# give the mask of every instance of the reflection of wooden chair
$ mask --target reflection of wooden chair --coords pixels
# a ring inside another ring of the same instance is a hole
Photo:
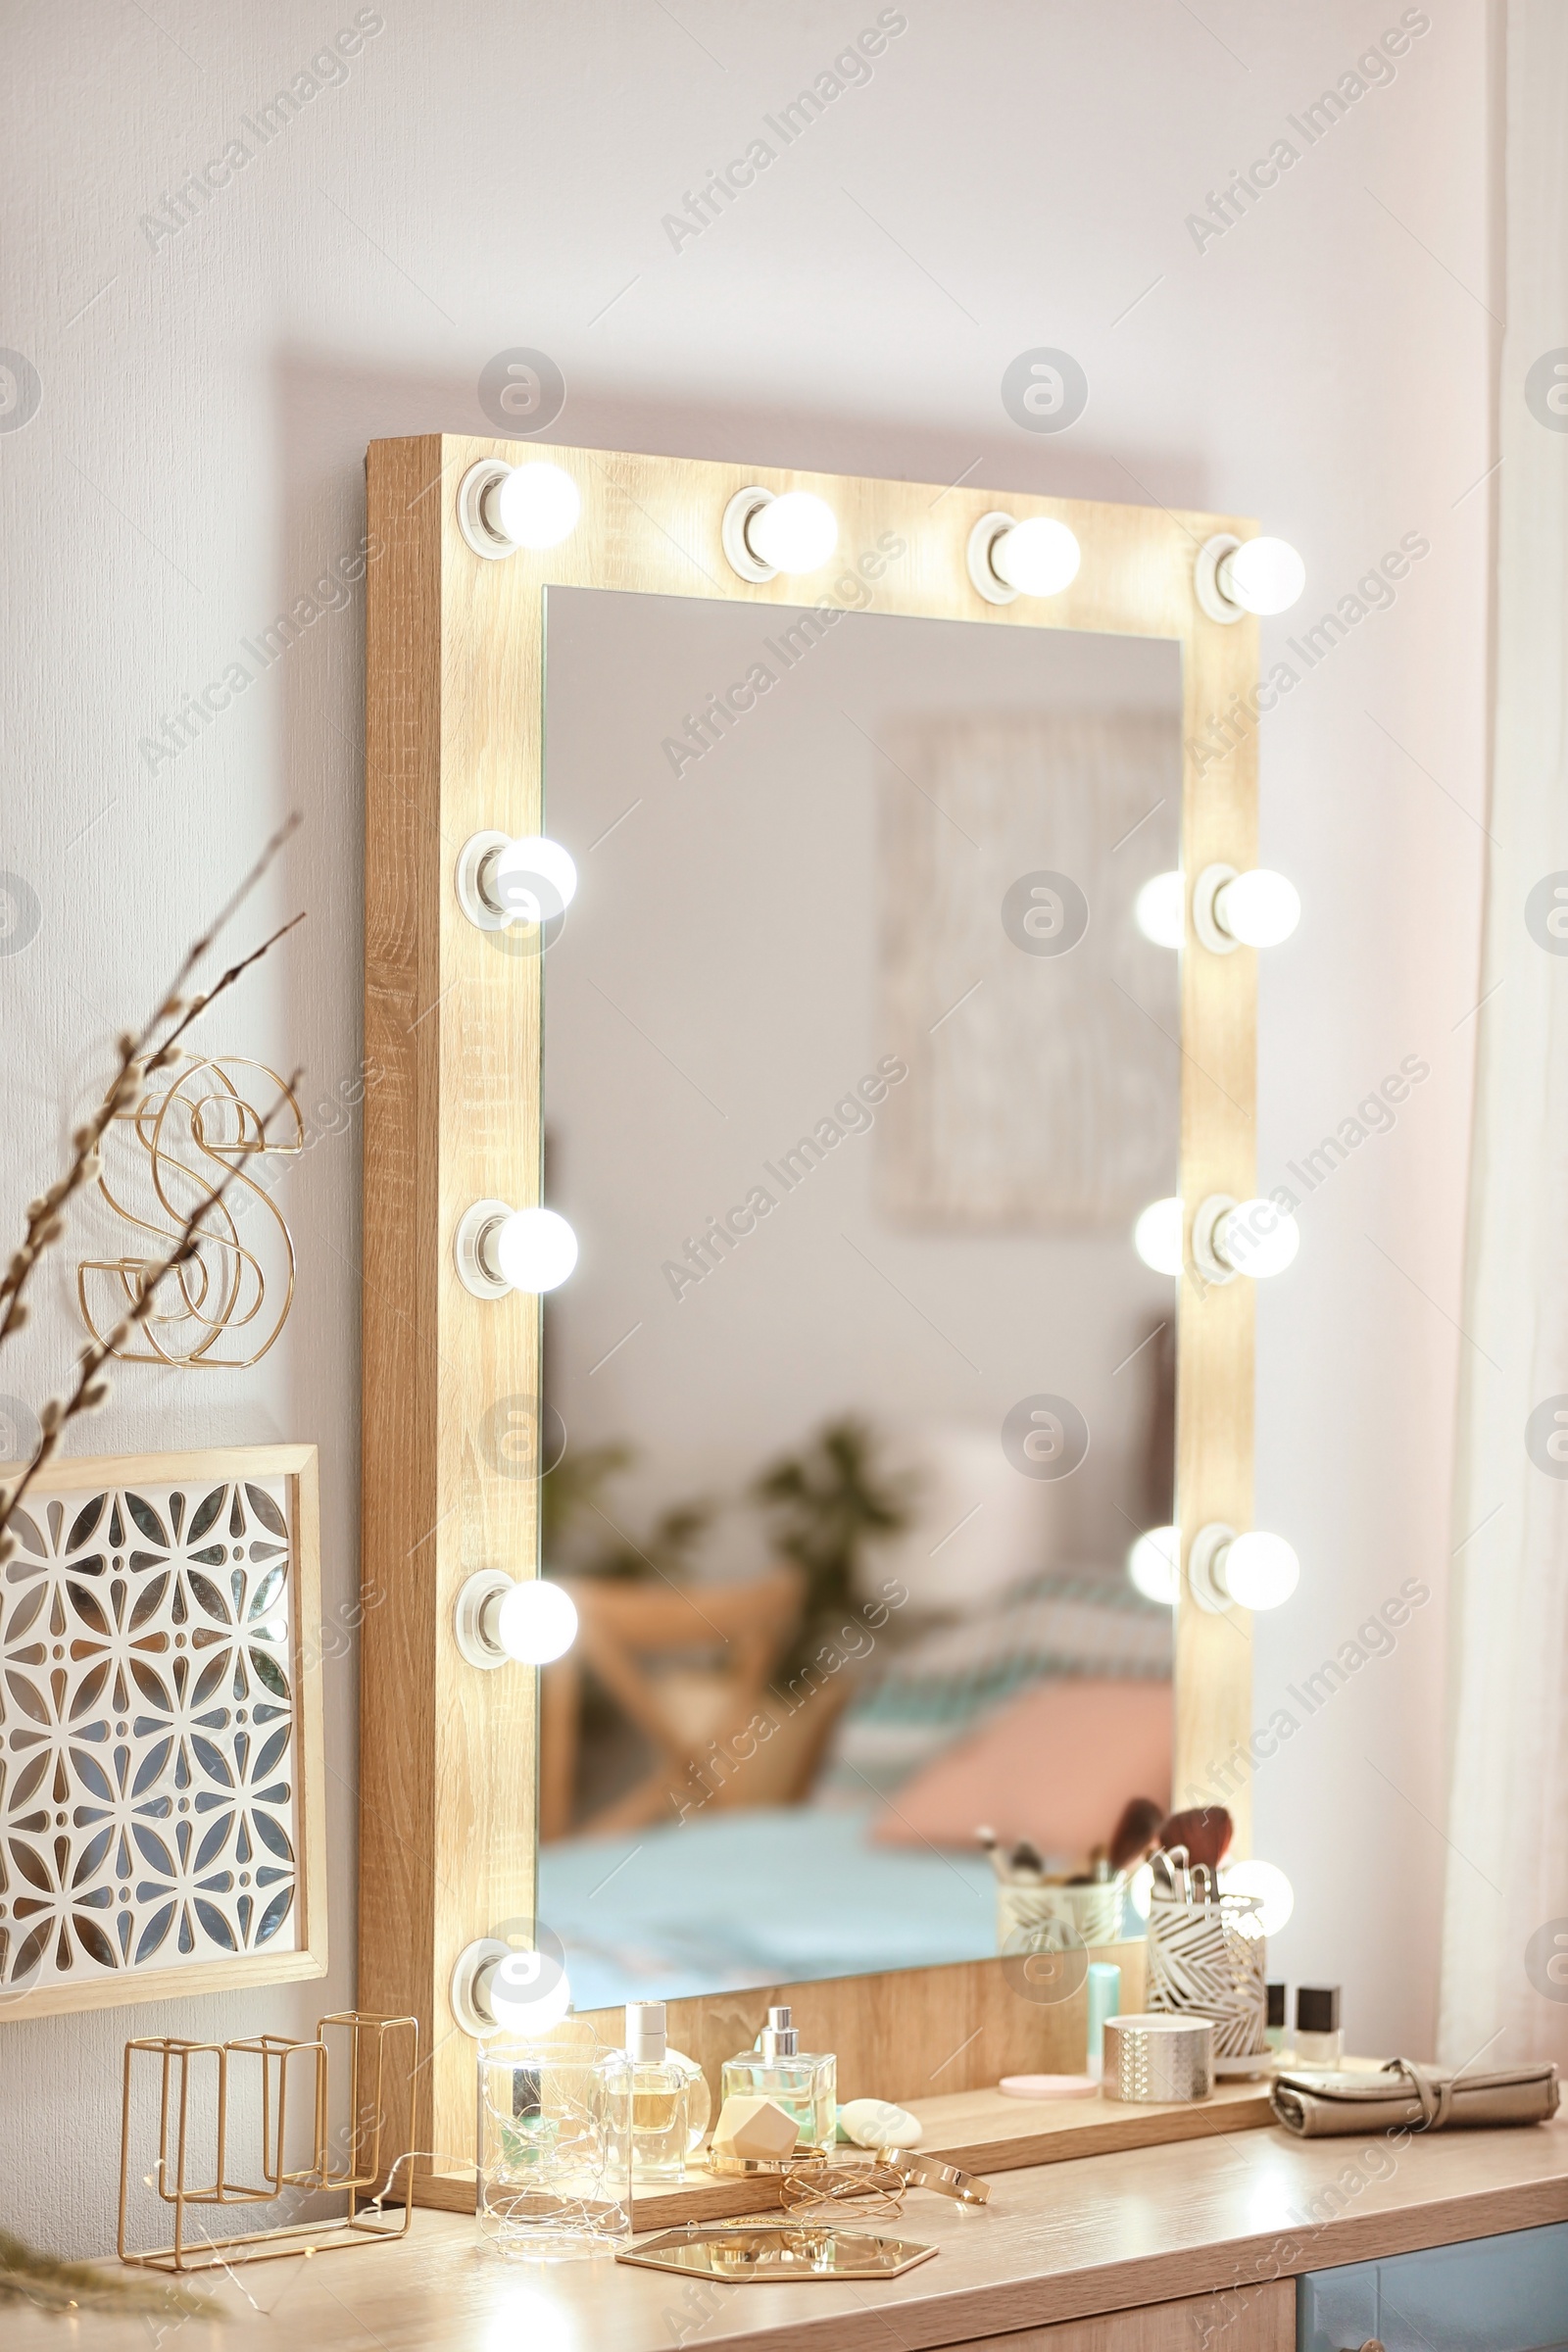
[[[544,1671],[540,1812],[540,1837],[549,1839],[573,1830],[605,1834],[674,1816],[670,1792],[701,1797],[705,1788],[693,1773],[716,1749],[729,1759],[732,1742],[763,1705],[768,1679],[800,1621],[801,1578],[794,1568],[780,1568],[753,1580],[685,1589],[658,1583],[564,1579],[579,1612],[579,1636],[571,1653]],[[580,1824],[571,1820],[580,1735],[582,1668],[588,1667],[656,1750],[653,1767],[636,1785]],[[798,1790],[782,1787],[771,1739],[743,1763],[729,1762],[708,1776],[715,1805],[784,1802]]]

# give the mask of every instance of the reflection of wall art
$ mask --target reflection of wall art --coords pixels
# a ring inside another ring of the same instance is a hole
[[[127,1223],[157,1237],[159,1248],[149,1255],[83,1261],[76,1270],[80,1310],[95,1339],[107,1336],[136,1301],[143,1280],[202,1199],[232,1176],[231,1188],[206,1218],[195,1253],[161,1291],[157,1305],[123,1360],[204,1368],[240,1368],[256,1362],[275,1341],[292,1304],[295,1265],[291,1237],[266,1187],[244,1172],[245,1159],[301,1152],[303,1131],[298,1105],[284,1082],[258,1063],[228,1055],[184,1064],[113,1123],[125,1144],[113,1157],[108,1137],[99,1188],[110,1207]],[[259,1109],[251,1098],[265,1093],[268,1109]]]
[[[1175,715],[1121,711],[931,719],[891,735],[881,801],[883,1014],[889,1042],[910,1066],[910,1082],[891,1094],[877,1120],[881,1204],[900,1221],[947,1231],[1063,1230],[1120,1225],[1177,1186],[1179,1073],[1178,957],[1140,935],[1132,918],[1136,891],[1156,872],[1178,864],[1182,745]],[[1075,901],[1004,920],[1004,904],[1022,878],[1043,870],[1071,877],[1088,907]]]
[[[139,1457],[54,1460],[11,1518],[18,1548],[0,1572],[0,2020],[207,1991],[218,1986],[321,1975],[326,1967],[316,1448],[290,1446]]]

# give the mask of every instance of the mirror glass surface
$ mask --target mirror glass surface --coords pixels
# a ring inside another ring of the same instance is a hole
[[[577,1270],[545,1303],[544,1564],[577,1598],[579,1642],[543,1676],[539,1915],[564,1943],[577,2008],[982,1957],[1054,1896],[1020,1859],[1021,1884],[1003,1889],[975,1833],[1034,1846],[1046,1879],[1092,1879],[1130,1799],[1170,1799],[1172,1611],[1131,1582],[1128,1546],[1173,1517],[1175,1284],[1133,1250],[1138,1213],[1178,1190],[1179,958],[1134,920],[1139,890],[1179,863],[1181,649],[1157,640],[552,588],[547,611],[546,827],[576,858],[579,889],[545,953],[545,1197],[576,1229]],[[1096,1943],[1137,1925],[1114,1886],[1075,1914]],[[533,933],[497,941],[499,953],[539,952]],[[866,593],[849,574],[835,609]]]

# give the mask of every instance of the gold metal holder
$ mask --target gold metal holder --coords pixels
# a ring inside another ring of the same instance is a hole
[[[124,2054],[118,2254],[128,2265],[177,2272],[399,2237],[408,2231],[413,2212],[415,2097],[419,2031],[415,2017],[385,2018],[351,2011],[320,2018],[314,2042],[269,2034],[220,2043],[152,2037],[127,2041]],[[133,2064],[138,2052],[159,2059],[161,2070],[157,2154],[146,2181],[175,2213],[170,2245],[134,2253],[127,2248]],[[347,2195],[347,2214],[218,2238],[198,2230],[192,2243],[191,2209],[268,2203],[290,2193]],[[234,2060],[259,2064],[261,2096],[258,2183],[231,2178],[228,2139],[230,2072]],[[349,2119],[342,2161],[335,2164],[331,2145],[329,2029],[349,2034]],[[407,2116],[401,2146],[389,2154],[388,2036],[405,2032],[411,2036],[406,2073]],[[309,2162],[291,2167],[287,2163],[290,2078],[303,2070],[309,2115]],[[211,2150],[211,2177],[190,2184],[192,2139],[197,2130]],[[399,2167],[405,2174],[401,2212],[384,2213]],[[214,2060],[211,2090],[200,2086],[198,2061]]]
[[[303,1152],[306,1133],[296,1098],[276,1073],[242,1056],[226,1055],[190,1062],[113,1122],[131,1129],[146,1161],[126,1160],[119,1198],[106,1171],[97,1180],[104,1201],[126,1223],[156,1237],[159,1248],[148,1256],[80,1261],[77,1268],[78,1305],[90,1333],[101,1342],[139,1300],[150,1269],[202,1196],[227,1180],[231,1192],[207,1212],[193,1256],[171,1279],[171,1293],[141,1327],[141,1346],[114,1351],[121,1359],[194,1369],[248,1368],[270,1349],[288,1317],[296,1279],[292,1238],[267,1188],[244,1172],[243,1161]],[[257,1093],[248,1072],[269,1081],[284,1113],[283,1131],[273,1138],[248,1095]],[[249,1247],[241,1238],[241,1217],[254,1211]]]

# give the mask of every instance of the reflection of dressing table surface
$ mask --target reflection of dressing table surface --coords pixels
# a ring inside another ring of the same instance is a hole
[[[1416,2138],[1396,2154],[1377,2143],[1392,2178],[1371,2178],[1355,2139],[1301,2142],[1275,2128],[998,2175],[988,2208],[968,2212],[928,2191],[910,2191],[898,2232],[941,2246],[940,2258],[884,2283],[729,2287],[602,2261],[513,2267],[477,2246],[471,2220],[419,2211],[404,2242],[258,2265],[230,2279],[205,2275],[233,2326],[203,2342],[243,2346],[259,2319],[280,2319],[296,2352],[667,2352],[670,2345],[765,2344],[765,2352],[904,2352],[1006,2340],[1031,2352],[1175,2352],[1217,2340],[1227,2352],[1288,2352],[1296,2342],[1295,2275],[1568,2220],[1568,2115],[1548,2126]],[[146,2322],[80,2315],[71,2336],[85,2352],[146,2346]],[[54,2352],[61,2338],[52,2321],[13,2309],[6,2314],[7,2352]]]

